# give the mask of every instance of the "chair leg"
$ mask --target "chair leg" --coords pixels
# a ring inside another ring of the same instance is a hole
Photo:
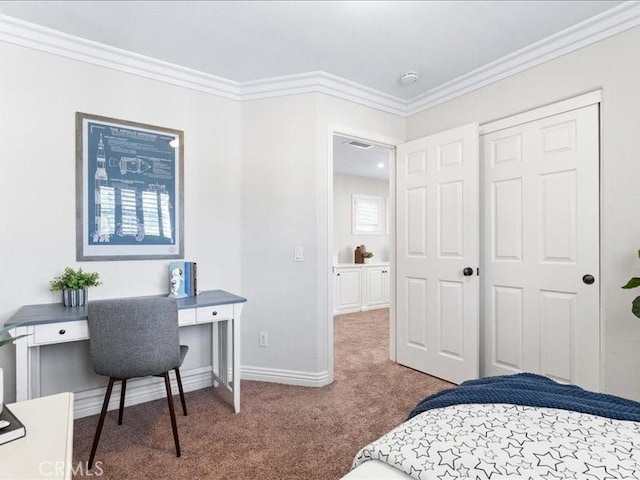
[[[102,408],[92,447],[88,464],[88,471],[92,468],[94,459],[106,415],[108,405],[112,391],[113,385],[115,379],[110,377],[109,380]]]
[[[171,420],[174,440],[176,451],[176,456],[179,457],[181,456],[177,427],[176,418],[174,408],[169,377],[169,373],[165,371],[164,376],[168,402]]]
[[[180,373],[179,368],[175,368],[174,370],[176,375],[177,382],[179,390],[180,398],[182,406],[184,416],[187,416],[187,410],[186,405],[183,388]]]
[[[121,384],[121,388],[120,403],[119,410],[118,425],[122,425],[123,415],[124,406],[125,398],[125,394],[127,379],[123,379]]]

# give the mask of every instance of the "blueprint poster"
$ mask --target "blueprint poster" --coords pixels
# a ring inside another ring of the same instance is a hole
[[[94,254],[115,255],[170,255],[178,252],[180,230],[176,228],[178,221],[179,181],[179,151],[177,147],[178,135],[127,125],[85,119],[83,124],[84,190],[84,238],[87,251]],[[109,246],[114,248],[99,248]]]

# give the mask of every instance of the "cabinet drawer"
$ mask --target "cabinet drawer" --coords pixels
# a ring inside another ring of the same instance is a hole
[[[223,320],[229,320],[233,318],[233,305],[218,305],[214,306],[201,307],[197,308],[196,321],[199,323],[208,323],[215,322]]]
[[[196,308],[191,308],[189,309],[180,309],[178,312],[178,322],[179,326],[191,325],[196,323]]]
[[[83,320],[68,322],[36,325],[34,328],[33,341],[33,345],[56,343],[88,339],[88,327],[87,322]]]

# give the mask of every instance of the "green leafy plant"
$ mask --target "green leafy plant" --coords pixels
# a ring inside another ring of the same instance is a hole
[[[366,251],[363,254],[363,258],[371,258],[375,255],[372,252]]]
[[[88,287],[97,286],[101,284],[99,273],[95,272],[84,272],[80,267],[77,271],[70,267],[66,267],[64,271],[63,275],[55,277],[50,283],[50,291],[58,291],[66,289],[83,289]]]
[[[640,277],[633,277],[621,288],[626,289],[631,289],[640,286]],[[633,300],[632,305],[632,312],[636,317],[640,318],[640,295]],[[640,251],[639,249],[638,254],[640,258]]]
[[[27,334],[18,336],[14,338],[10,337],[8,333],[11,329],[15,328],[21,325],[12,324],[14,325],[4,326],[0,329],[0,347],[11,343],[18,339],[24,337],[29,335]]]

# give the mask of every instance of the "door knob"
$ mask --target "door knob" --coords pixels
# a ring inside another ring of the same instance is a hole
[[[586,275],[584,275],[582,279],[585,284],[590,285],[594,283],[595,281],[594,277],[592,275],[588,274]]]
[[[471,267],[467,267],[463,269],[463,275],[466,276],[472,276],[473,274],[473,269]]]

